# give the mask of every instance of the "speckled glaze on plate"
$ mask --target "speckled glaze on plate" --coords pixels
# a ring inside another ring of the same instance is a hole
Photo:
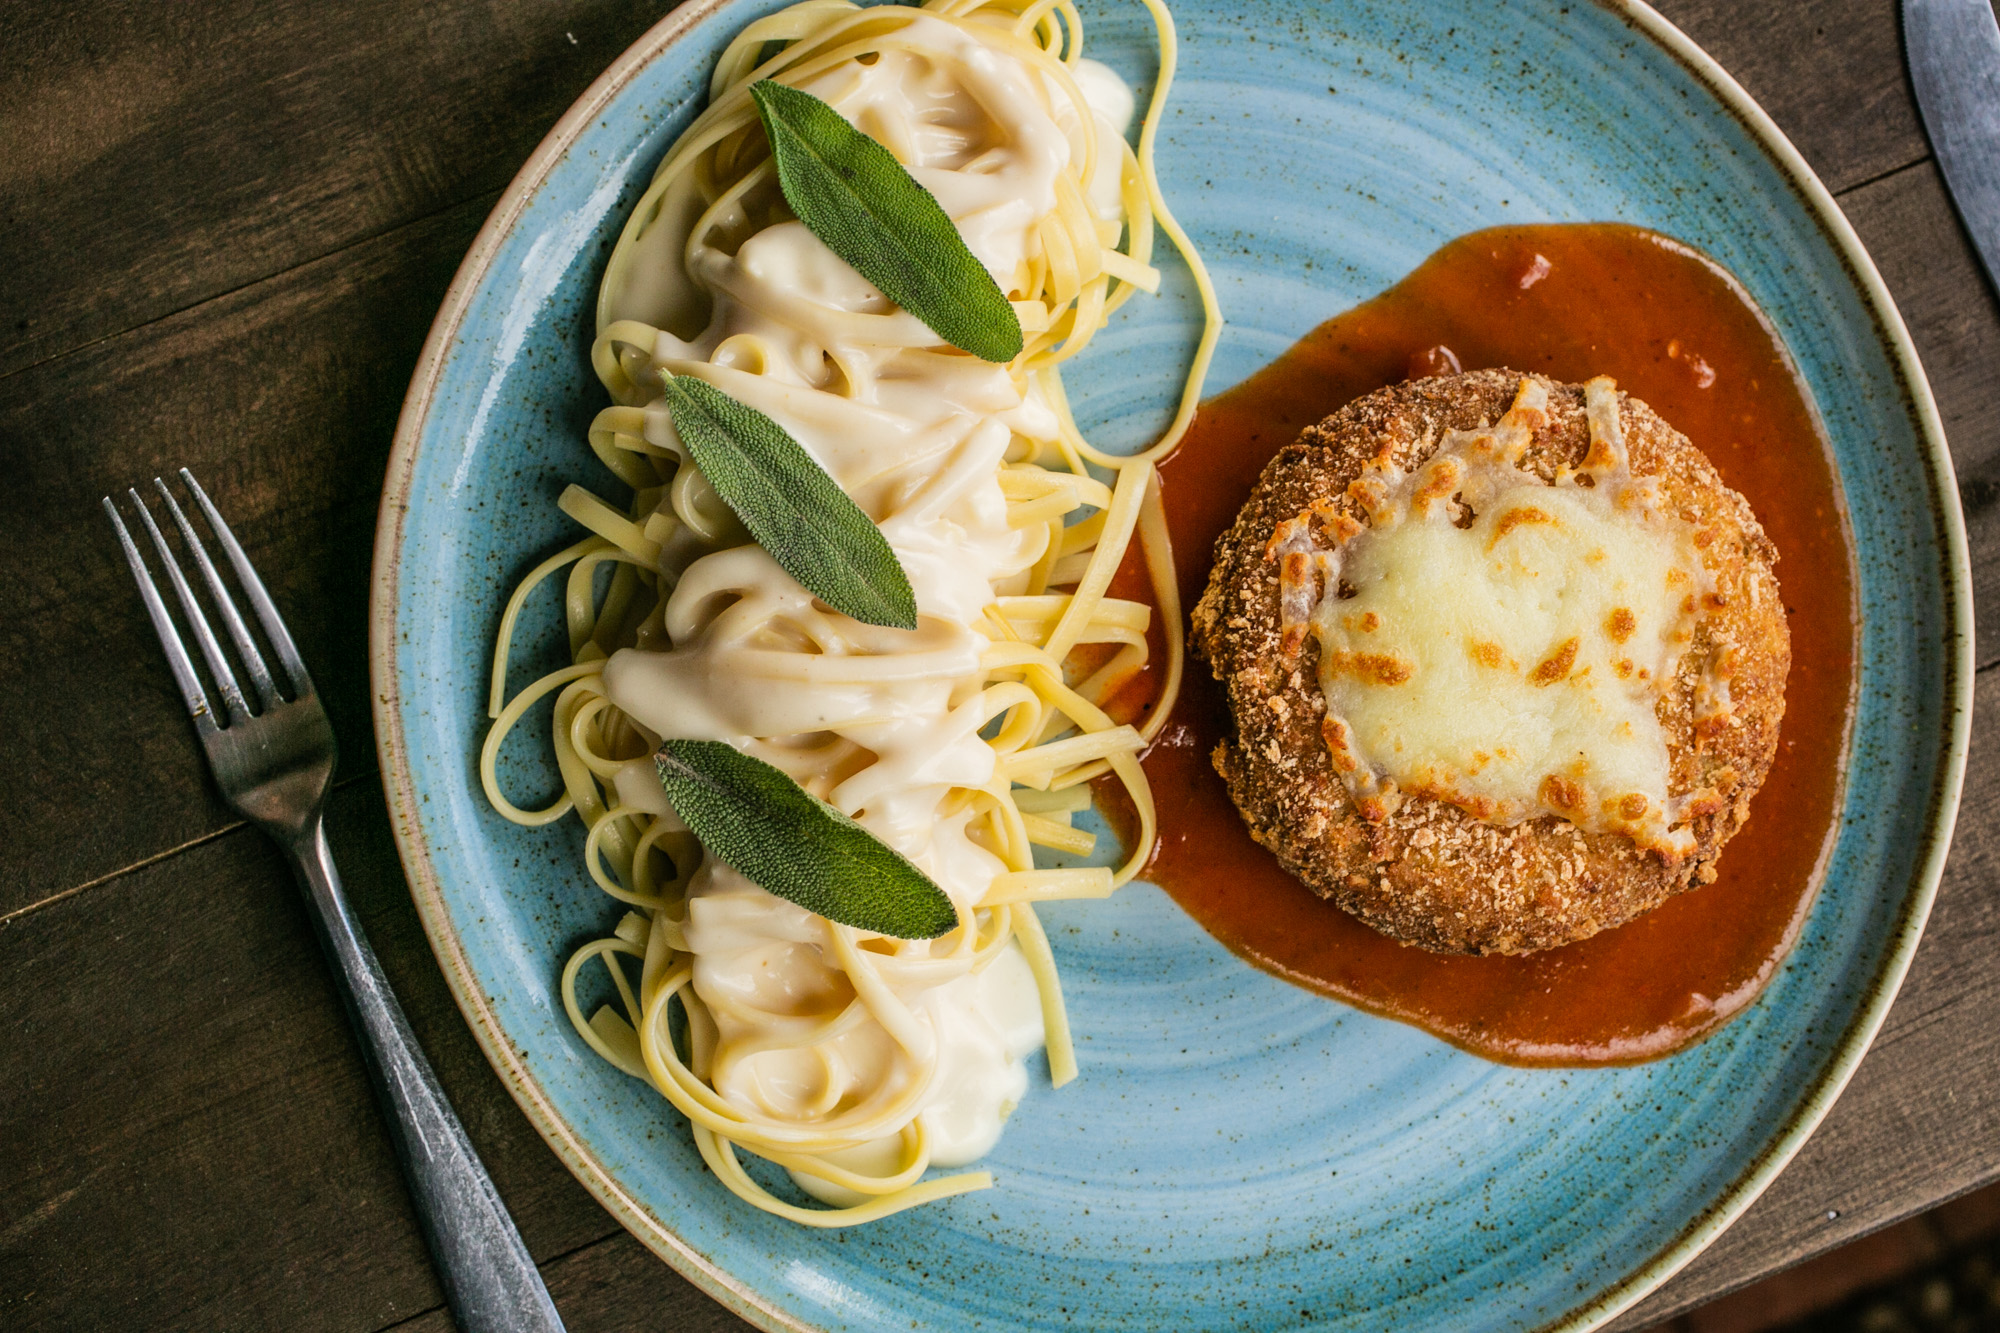
[[[1319,321],[1394,282],[1450,237],[1500,222],[1621,219],[1685,238],[1735,271],[1789,342],[1828,426],[1859,551],[1864,659],[1843,829],[1799,945],[1763,998],[1713,1039],[1665,1061],[1628,1069],[1549,1071],[1496,1067],[1411,1029],[1309,995],[1236,961],[1148,885],[1050,911],[1084,1074],[1058,1095],[1042,1073],[989,1162],[999,1187],[845,1233],[813,1233],[747,1208],[711,1179],[666,1103],[592,1056],[571,1033],[553,989],[564,957],[618,915],[583,875],[576,824],[518,829],[490,813],[475,781],[491,635],[507,591],[538,557],[575,537],[553,502],[566,481],[599,481],[582,432],[603,398],[586,365],[591,309],[606,250],[652,167],[700,106],[710,64],[730,35],[777,0],[698,0],[671,15],[601,78],[529,161],[472,247],[432,332],[400,423],[378,534],[373,616],[378,745],[401,850],[430,939],[469,1022],[525,1111],[579,1178],[642,1240],[732,1309],[769,1328],[1588,1329],[1662,1282],[1747,1207],[1823,1116],[1881,1021],[1922,930],[1950,835],[1967,737],[1971,605],[1960,516],[1936,412],[1899,317],[1853,233],[1795,152],[1733,81],[1642,5],[1541,0],[1349,0],[1337,5],[1177,0],[1183,71],[1158,149],[1164,187],[1213,266],[1230,323],[1209,389],[1237,382]],[[1141,444],[1175,386],[1195,325],[1182,274],[1169,266],[1166,297],[1133,300],[1067,376],[1085,428],[1115,447]],[[1087,4],[1088,50],[1142,85],[1152,77],[1149,30],[1138,5]],[[513,681],[562,662],[553,587],[532,601]],[[554,787],[529,725],[502,765],[518,800]]]

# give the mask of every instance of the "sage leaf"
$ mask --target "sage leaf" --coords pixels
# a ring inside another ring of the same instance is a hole
[[[667,740],[654,755],[667,800],[709,852],[769,892],[828,919],[855,928],[906,939],[933,939],[957,927],[958,913],[945,893],[911,862],[840,811],[810,794],[778,768],[717,741]]]
[[[913,313],[945,341],[990,362],[1009,363],[1023,348],[1020,323],[1004,293],[972,252],[938,201],[879,143],[852,127],[832,106],[809,93],[766,79],[751,87],[773,153],[780,185],[788,205],[812,233],[905,311]]]
[[[665,394],[677,433],[711,486],[773,559],[808,591],[842,613],[870,624],[905,629],[917,628],[916,602],[908,577],[881,531],[806,450],[773,419],[700,379],[674,375],[665,381]]]

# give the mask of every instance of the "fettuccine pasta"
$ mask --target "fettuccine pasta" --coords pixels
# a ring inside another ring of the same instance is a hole
[[[1154,807],[1137,755],[1167,717],[1181,672],[1181,620],[1154,466],[1187,429],[1221,322],[1206,271],[1161,198],[1151,154],[1176,55],[1171,17],[1153,0],[1162,64],[1134,149],[1123,137],[1133,98],[1113,73],[1082,58],[1082,25],[1069,0],[933,0],[920,8],[808,0],[745,27],[716,64],[708,107],[676,142],[620,235],[601,288],[593,363],[613,402],[590,427],[589,446],[617,484],[604,494],[572,485],[559,504],[588,534],[530,571],[502,615],[481,774],[496,811],[524,825],[581,818],[589,876],[627,911],[613,934],[584,946],[564,969],[561,995],[584,1042],[686,1115],[700,1153],[725,1185],[759,1208],[813,1226],[849,1225],[991,1183],[986,1172],[924,1176],[983,1156],[1026,1087],[1025,1057],[1044,1043],[1056,1086],[1076,1076],[1076,1062],[1040,903],[1106,895],[1136,874],[1154,843]],[[785,206],[749,87],[766,78],[811,91],[884,146],[935,196],[1015,308],[1026,344],[1012,364],[992,365],[948,347],[831,253]],[[704,852],[664,799],[650,756],[663,738],[722,740],[776,766],[922,867],[958,907],[959,928],[936,940],[900,940],[833,923],[768,893]],[[908,574],[920,615],[915,631],[863,625],[820,604],[756,545],[693,462],[662,400],[662,375],[699,377],[784,426],[877,524]],[[1156,290],[1155,232],[1164,232],[1193,270],[1207,320],[1170,428],[1152,447],[1129,457],[1094,450],[1073,423],[1059,371],[1134,292]],[[513,724],[551,694],[562,795],[543,809],[520,809],[498,786],[495,757]],[[562,571],[571,663],[504,699],[510,641],[529,591]],[[1104,774],[1125,785],[1140,835],[1116,868],[1036,868],[1036,847],[1087,856],[1096,840],[1073,822]],[[1155,614],[1167,649],[1163,693],[1140,726],[1120,725],[1105,704],[1147,661]],[[1108,595],[1135,536],[1153,585],[1154,605]],[[742,1153],[774,1162],[825,1208],[788,1202],[752,1178]],[[585,992],[612,997],[585,1013]]]

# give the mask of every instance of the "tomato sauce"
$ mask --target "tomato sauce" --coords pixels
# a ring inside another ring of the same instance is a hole
[[[1304,428],[1360,395],[1411,376],[1493,367],[1535,371],[1572,384],[1606,373],[1690,438],[1751,505],[1780,554],[1777,573],[1791,629],[1793,662],[1778,757],[1744,827],[1724,849],[1715,883],[1680,895],[1638,920],[1566,947],[1525,956],[1443,957],[1389,940],[1308,891],[1251,839],[1210,763],[1211,750],[1231,729],[1226,705],[1204,662],[1191,660],[1174,714],[1143,762],[1159,809],[1161,836],[1146,875],[1223,944],[1258,967],[1312,990],[1417,1026],[1489,1059],[1520,1065],[1586,1066],[1655,1060],[1706,1036],[1752,1001],[1776,970],[1808,911],[1835,830],[1854,685],[1856,632],[1850,539],[1823,430],[1779,338],[1735,280],[1699,253],[1657,234],[1618,224],[1500,227],[1454,240],[1390,290],[1323,324],[1252,379],[1203,405],[1184,444],[1160,469],[1182,598],[1190,608],[1206,586],[1215,538],[1230,524],[1265,462]],[[1136,566],[1121,575],[1122,595],[1143,595]]]

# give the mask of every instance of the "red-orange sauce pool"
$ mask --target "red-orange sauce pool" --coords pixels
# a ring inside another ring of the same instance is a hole
[[[1420,374],[1460,368],[1508,367],[1574,383],[1607,373],[1690,438],[1749,502],[1781,554],[1777,572],[1791,627],[1793,659],[1778,757],[1743,830],[1725,847],[1715,884],[1683,894],[1635,922],[1561,949],[1517,957],[1442,957],[1386,939],[1306,889],[1250,839],[1209,760],[1217,739],[1230,731],[1226,706],[1204,663],[1191,660],[1175,712],[1144,762],[1159,810],[1161,837],[1146,877],[1163,886],[1192,917],[1241,957],[1296,984],[1425,1029],[1474,1053],[1513,1064],[1572,1066],[1636,1062],[1664,1056],[1709,1034],[1755,998],[1786,953],[1811,902],[1836,819],[1853,686],[1856,631],[1848,534],[1821,428],[1775,334],[1737,284],[1703,256],[1655,234],[1618,224],[1510,226],[1454,240],[1391,290],[1325,323],[1251,380],[1203,405],[1184,444],[1161,468],[1182,598],[1190,608],[1207,583],[1214,539],[1229,525],[1266,460],[1305,427],[1366,392]]]

